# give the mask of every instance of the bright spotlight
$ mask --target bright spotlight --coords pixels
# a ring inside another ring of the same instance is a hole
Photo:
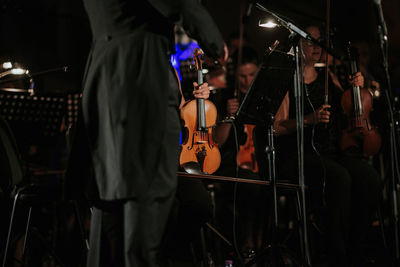
[[[24,74],[27,73],[27,70],[20,68],[13,68],[15,69],[11,69],[11,74],[18,75]]]
[[[277,22],[276,24],[272,19],[262,19],[260,20],[258,25],[261,27],[270,28],[274,28],[278,26]]]
[[[2,65],[4,69],[11,69],[12,67],[12,63],[10,62],[4,62]]]

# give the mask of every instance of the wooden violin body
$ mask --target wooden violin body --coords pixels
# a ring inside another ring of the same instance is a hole
[[[381,137],[376,127],[371,124],[370,119],[370,112],[373,108],[373,99],[368,89],[360,88],[361,103],[362,113],[360,114],[354,110],[354,98],[352,93],[352,89],[347,90],[343,93],[341,101],[342,107],[348,119],[347,128],[342,133],[341,143],[340,144],[343,151],[350,147],[357,147],[361,148],[365,155],[370,156],[375,155],[379,150],[381,146]]]
[[[253,131],[255,127],[255,125],[245,124],[244,127],[244,131],[247,135],[247,138],[245,144],[241,146],[240,147],[239,151],[236,158],[238,166],[244,169],[246,169],[250,170],[255,173],[259,172],[258,171],[258,167],[256,159],[254,144],[253,137]]]
[[[184,122],[183,141],[181,146],[180,161],[180,166],[183,167],[188,163],[198,163],[200,168],[203,173],[210,174],[214,173],[219,168],[221,159],[220,153],[218,147],[212,137],[212,127],[215,125],[217,117],[217,110],[215,106],[211,101],[202,99],[197,99],[187,102],[181,109],[181,118]],[[198,73],[198,83],[200,86],[203,82],[203,76],[200,57],[203,53],[197,47],[194,51],[193,58],[195,62],[195,66]]]
[[[348,119],[347,128],[343,131],[340,144],[343,151],[350,147],[357,147],[361,149],[366,156],[371,156],[377,153],[381,146],[381,138],[377,128],[372,125],[370,121],[370,111],[373,110],[373,100],[372,96],[368,90],[364,88],[360,88],[359,86],[354,86],[350,89],[345,91],[342,96],[341,101],[342,108]],[[357,52],[354,47],[348,46],[348,55],[350,59],[350,67],[353,74],[357,73],[357,65],[354,57]]]
[[[197,104],[195,99],[186,103],[181,110],[181,118],[184,122],[184,127],[180,158],[180,162],[181,166],[186,163],[191,162],[198,162],[202,171],[208,174],[212,174],[219,168],[221,159],[220,153],[218,147],[212,137],[212,128],[215,124],[217,116],[217,110],[214,104],[210,101],[204,100],[206,123],[206,128],[198,130],[197,127]]]

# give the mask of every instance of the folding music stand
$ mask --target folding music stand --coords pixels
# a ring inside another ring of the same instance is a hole
[[[73,124],[76,120],[80,98],[80,93],[60,94],[32,95],[32,91],[23,89],[7,88],[0,88],[0,115],[7,121],[11,128],[19,146],[37,145],[42,146],[51,145],[58,141],[58,137],[65,132],[63,127]],[[45,183],[45,181],[32,181],[29,166],[27,166],[28,173],[24,184],[18,185],[20,190],[14,200],[13,215],[16,205],[18,196],[22,195],[32,187],[36,190],[30,193],[36,199],[40,199],[39,203],[45,203],[61,201],[61,194],[53,199],[50,191],[61,193],[62,187],[52,181],[51,183]],[[32,228],[32,232],[41,244],[46,248],[48,253],[62,266],[64,266],[55,253],[52,247],[38,231]],[[10,222],[9,235],[7,241],[7,248],[10,243],[11,231],[13,227],[13,221],[12,218]],[[28,203],[29,209],[29,213],[26,230],[30,227],[30,215],[33,204]],[[46,191],[38,191],[41,187],[50,188],[49,193]],[[3,267],[7,262],[7,249],[4,256]],[[45,170],[42,174],[48,174],[53,175],[54,171],[50,172]],[[35,176],[37,172],[32,172]],[[24,202],[29,202],[29,198]],[[38,184],[33,182],[39,182]]]
[[[246,94],[242,102],[236,115],[236,120],[248,124],[253,124],[255,125],[265,123],[269,124],[267,120],[268,114],[276,114],[277,111],[287,91],[292,85],[294,67],[293,56],[280,51],[270,50],[265,55],[261,66],[256,76]]]
[[[68,128],[71,128],[73,124],[77,123],[79,105],[81,101],[82,95],[81,93],[70,93],[66,95],[67,101],[67,116],[66,123]]]
[[[31,95],[26,90],[20,89],[21,90],[7,88],[5,89],[0,89],[0,114],[7,120],[14,132],[19,143],[26,144],[48,144],[50,140],[59,135],[62,131],[62,125],[65,121],[67,108],[65,95]]]
[[[19,143],[31,145],[36,144],[44,145],[55,139],[65,128],[70,126],[76,121],[78,112],[78,104],[81,97],[81,93],[37,93],[33,78],[56,72],[67,72],[68,67],[64,66],[34,73],[30,73],[28,69],[21,69],[25,73],[6,79],[0,79],[0,113],[8,122],[10,126],[14,131],[14,134]],[[3,72],[0,78],[4,77],[11,73],[12,70]],[[11,85],[11,87],[19,86],[21,88],[3,88]]]
[[[293,55],[274,50],[278,43],[275,43],[273,47],[265,54],[262,65],[247,93],[236,115],[236,119],[241,123],[254,124],[266,134],[266,146],[264,152],[267,156],[268,173],[261,173],[264,179],[269,180],[272,187],[273,199],[273,224],[271,244],[258,254],[253,259],[246,263],[246,266],[250,266],[260,260],[270,256],[271,266],[277,266],[279,261],[278,257],[279,251],[283,249],[276,240],[278,225],[277,194],[277,187],[275,169],[274,128],[273,130],[274,117],[288,89],[293,86],[293,79],[295,71],[295,63]],[[287,252],[290,257],[293,253]]]

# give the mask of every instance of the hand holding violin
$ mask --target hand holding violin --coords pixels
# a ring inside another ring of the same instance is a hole
[[[207,82],[205,82],[199,86],[197,82],[193,82],[194,89],[193,94],[196,99],[208,99],[210,94],[210,89]]]
[[[196,48],[194,51],[193,57],[198,76],[197,82],[193,83],[195,89],[193,92],[196,100],[187,101],[181,109],[181,118],[183,122],[183,129],[180,159],[180,166],[184,168],[189,164],[197,164],[203,173],[212,174],[219,168],[221,158],[218,147],[212,137],[212,131],[216,121],[217,116],[217,112],[216,108],[211,101],[205,99],[209,97],[209,93],[210,89],[207,83],[203,83],[203,76],[201,56],[203,53],[200,49]]]
[[[304,124],[312,125],[320,123],[329,123],[330,117],[330,113],[328,110],[331,106],[327,104],[325,104],[320,107],[314,112],[309,114],[304,117]],[[360,71],[358,72],[353,75],[348,77],[352,86],[356,86],[363,87],[364,83],[364,78]]]
[[[364,78],[362,74],[360,73],[362,72],[356,72],[358,73],[353,74],[355,75],[349,76],[350,84],[353,86],[358,86],[362,88],[363,86],[364,88]]]
[[[239,102],[237,98],[232,98],[227,100],[227,115],[231,117],[235,116],[235,115],[239,108]]]
[[[364,88],[364,78],[360,72],[355,72],[355,74],[350,76],[350,82],[353,87],[345,91],[342,96],[341,103],[344,113],[348,118],[347,128],[343,130],[340,145],[343,151],[351,147],[358,147],[366,156],[371,156],[377,153],[381,146],[381,137],[376,127],[371,124],[369,116],[371,110],[373,110],[373,101],[372,96],[368,90]],[[355,63],[353,63],[353,69],[355,69]]]

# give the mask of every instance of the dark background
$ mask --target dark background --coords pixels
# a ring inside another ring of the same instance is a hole
[[[90,27],[81,0],[0,0],[0,56],[4,61],[8,59],[14,62],[19,62],[33,73],[64,66],[68,66],[68,73],[54,72],[40,76],[35,79],[37,89],[50,92],[80,91],[83,72],[91,40]],[[354,1],[336,0],[331,2],[331,22],[334,40],[340,45],[347,40],[355,40],[359,39],[369,41],[371,53],[371,70],[378,80],[382,80],[382,69],[380,63],[380,53],[378,48],[377,23],[372,0],[360,0]],[[323,25],[325,18],[326,0],[265,0],[258,2],[269,9],[297,24],[310,19]],[[246,10],[249,3],[244,0],[203,0],[203,3],[209,11],[226,39],[233,33],[239,31],[240,15],[240,9]],[[400,37],[396,34],[399,27],[400,4],[398,0],[383,0],[382,4],[389,33],[389,60],[393,88],[400,88],[400,59]],[[284,28],[268,29],[258,27],[258,20],[266,14],[253,7],[249,17],[245,19],[244,32],[252,46],[261,54],[275,39],[284,43],[289,33]]]
[[[29,69],[31,73],[36,73],[59,67],[68,66],[68,72],[55,71],[41,76],[34,76],[37,91],[44,93],[82,92],[82,78],[91,42],[90,26],[81,0],[0,0],[0,63],[7,61],[17,62]],[[332,10],[331,26],[334,31],[334,38],[339,44],[349,40],[366,40],[369,44],[372,57],[370,68],[376,78],[381,82],[383,81],[380,52],[378,48],[377,23],[371,0],[331,0]],[[260,2],[267,8],[284,16],[296,24],[311,19],[323,24],[325,19],[325,0],[265,0]],[[389,65],[393,89],[398,96],[400,88],[400,0],[383,0],[382,4],[389,34]],[[232,33],[238,32],[241,21],[240,11],[246,9],[249,4],[247,0],[203,0],[204,4],[216,22],[226,40]],[[253,8],[251,14],[245,21],[244,28],[248,41],[261,55],[274,40],[285,42],[288,36],[287,30],[280,28],[272,30],[258,27],[258,20],[267,14]],[[65,169],[67,155],[63,141],[56,139],[52,144],[47,137],[44,141],[49,147],[39,146],[37,152],[32,152],[28,146],[23,152],[24,156],[30,164],[34,163],[38,166],[44,166],[51,170]],[[71,261],[79,261],[76,257],[69,257],[72,247],[76,250],[80,250],[73,235],[65,230],[68,241],[73,245],[66,245],[63,251]],[[17,136],[18,143],[32,135],[32,128],[28,128]],[[61,144],[57,148],[54,143]],[[65,140],[63,136],[58,138]]]

